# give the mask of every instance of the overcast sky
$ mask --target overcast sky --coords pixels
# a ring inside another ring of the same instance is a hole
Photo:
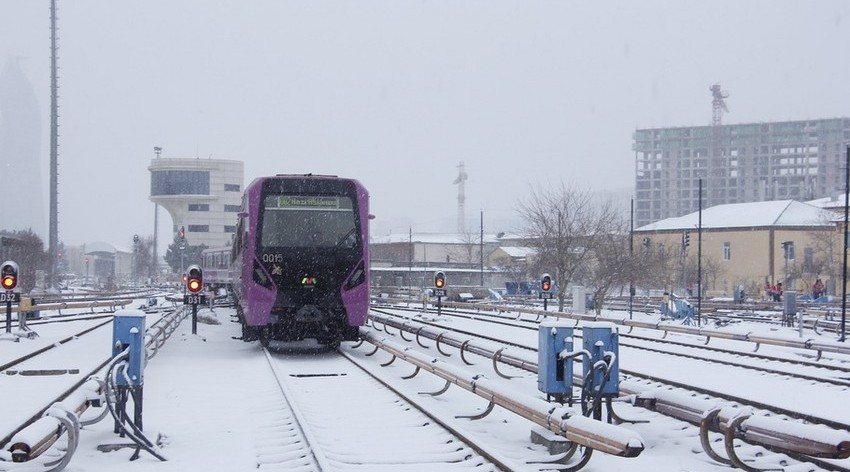
[[[376,233],[454,228],[457,204],[456,165],[464,160],[468,174],[466,212],[477,227],[478,211],[484,210],[486,231],[504,231],[530,186],[563,180],[593,190],[624,190],[634,187],[633,130],[646,127],[708,125],[711,119],[711,84],[719,81],[729,93],[727,123],[850,116],[850,1],[651,1],[591,2],[515,0],[258,1],[156,0],[136,1],[60,0],[60,239],[69,245],[101,240],[129,248],[133,234],[151,235],[153,223],[148,166],[155,146],[163,147],[163,157],[235,159],[245,161],[245,183],[262,174],[315,172],[359,178],[371,191]],[[43,174],[47,193],[49,98],[49,1],[0,0],[0,68],[11,56],[25,56],[21,67],[35,88],[43,113]],[[170,241],[171,220],[163,210],[160,241]]]

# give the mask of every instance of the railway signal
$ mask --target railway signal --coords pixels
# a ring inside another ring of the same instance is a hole
[[[0,284],[6,291],[13,290],[17,286],[19,269],[17,264],[13,261],[5,261],[0,269]]]
[[[190,293],[195,294],[199,293],[203,288],[203,275],[201,267],[197,265],[193,265],[188,268],[187,273],[187,279],[186,284],[187,288]]]
[[[20,293],[13,291],[17,286],[19,269],[18,264],[13,261],[5,261],[0,268],[0,284],[5,291],[0,293],[0,301],[6,302],[6,334],[11,333],[12,303],[20,301]],[[19,340],[15,336],[14,341]]]
[[[438,306],[438,315],[442,314],[441,313],[441,298],[446,295],[446,276],[444,272],[439,270],[434,272],[434,287],[435,285],[434,293],[438,299],[437,308]]]
[[[686,249],[687,248],[689,247],[690,241],[690,232],[686,230],[686,231],[683,232],[682,239],[682,247]]]
[[[439,289],[443,289],[445,286],[446,281],[445,274],[443,271],[436,271],[434,275],[434,283],[436,288]]]
[[[192,334],[197,334],[197,305],[207,303],[207,297],[201,293],[203,289],[203,270],[199,265],[193,264],[187,268],[186,276],[186,288],[188,292],[184,297],[184,304],[192,305]]]
[[[545,272],[541,277],[540,287],[541,289],[540,298],[543,299],[544,307],[544,311],[548,310],[547,309],[547,305],[548,299],[552,299],[552,295],[551,291],[553,287],[553,281],[551,275]]]

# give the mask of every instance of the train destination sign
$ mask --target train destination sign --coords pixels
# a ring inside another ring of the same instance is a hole
[[[328,196],[301,196],[281,195],[273,198],[277,201],[268,203],[277,203],[273,205],[267,205],[267,207],[273,207],[291,209],[336,209],[340,208],[340,198]]]

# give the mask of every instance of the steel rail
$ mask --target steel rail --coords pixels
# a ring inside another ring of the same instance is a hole
[[[843,437],[836,433],[824,436],[823,427],[833,428],[837,431],[850,431],[849,425],[811,416],[806,416],[770,405],[749,402],[751,406],[780,413],[788,417],[810,421],[816,421],[821,424],[795,424],[794,434],[788,434],[787,421],[777,419],[782,423],[773,423],[761,420],[762,416],[753,416],[744,420],[735,428],[734,437],[754,444],[763,446],[775,452],[785,453],[801,460],[816,462],[823,467],[839,470],[846,470],[828,463],[823,463],[815,458],[845,459],[850,456],[850,432]],[[708,411],[717,405],[706,400],[699,406],[693,406],[699,402],[684,394],[677,401],[675,394],[659,394],[663,389],[641,389],[625,381],[620,384],[621,395],[632,396],[635,406],[653,409],[663,414],[695,424],[700,425]],[[421,336],[431,339],[441,338],[443,342],[455,346],[464,345],[468,350],[518,368],[536,373],[537,365],[529,359],[524,359],[499,353],[463,340],[447,335],[445,330],[438,333],[434,330],[417,327],[382,316],[379,321],[402,331],[416,329]],[[680,388],[694,390],[691,386],[632,373],[621,369],[621,373],[649,379]],[[748,400],[719,393],[696,389],[701,392],[747,405]],[[713,431],[726,434],[729,430],[724,420],[707,426]],[[575,376],[574,384],[581,382],[581,377]],[[663,399],[660,403],[656,400],[659,396]]]
[[[583,416],[573,409],[550,403],[538,398],[520,395],[517,391],[505,388],[497,382],[469,373],[464,369],[450,365],[439,359],[429,357],[382,338],[378,338],[374,333],[368,332],[360,334],[363,339],[395,356],[502,407],[557,434],[562,435],[572,442],[602,452],[623,457],[637,457],[644,449],[643,440],[635,433],[619,426],[600,422]]]
[[[756,343],[756,350],[762,344],[817,351],[819,357],[824,352],[831,352],[850,356],[850,345],[836,341],[832,342],[826,342],[813,339],[800,340],[800,341],[756,335],[749,333],[743,334],[726,332],[715,329],[688,326],[660,321],[654,323],[625,318],[603,317],[595,315],[547,311],[522,307],[510,307],[511,311],[539,316],[547,316],[589,322],[604,321],[634,328],[650,329],[687,334]],[[476,304],[475,308],[496,311],[506,311],[506,307],[500,305],[486,304]],[[449,302],[444,301],[441,306],[451,308],[470,309],[469,303]],[[410,300],[398,300],[406,303]],[[393,299],[381,299],[387,301]]]
[[[741,351],[708,346],[706,342],[698,344],[672,340],[664,338],[653,338],[630,333],[620,333],[621,338],[620,345],[652,351],[655,349],[623,342],[622,338],[632,338],[641,341],[670,344],[693,349],[706,350],[731,355],[735,355],[781,363],[805,366],[828,370],[844,374],[850,374],[850,368],[798,359],[778,357],[747,351]],[[531,330],[537,330],[536,321],[522,318],[513,321],[528,323],[533,323],[533,326],[525,326],[512,323],[507,319],[494,314],[480,313],[458,310],[455,314],[450,311],[443,311],[443,316],[464,316],[472,320],[479,320],[486,318],[487,322],[505,326]],[[760,371],[785,375],[792,375],[801,378],[844,386],[850,385],[850,380],[832,379],[825,377],[811,377],[799,374],[790,374],[786,372],[759,368]],[[421,310],[407,307],[396,307],[392,309],[421,313]],[[389,315],[393,314],[373,307],[372,311]],[[669,354],[686,357],[692,355],[663,351]],[[722,361],[741,367],[748,367],[743,364],[737,364],[730,361]],[[434,326],[438,325],[418,319],[418,322]],[[575,326],[580,329],[580,324]]]

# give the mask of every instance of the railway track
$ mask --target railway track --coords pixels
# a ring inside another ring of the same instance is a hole
[[[621,334],[621,363],[620,371],[624,378],[633,378],[647,385],[651,381],[655,388],[680,388],[707,398],[713,398],[733,402],[760,410],[764,410],[809,422],[821,424],[844,431],[850,430],[850,421],[841,416],[837,417],[833,414],[814,414],[806,409],[808,401],[774,402],[758,401],[745,394],[741,395],[700,386],[700,382],[682,381],[653,373],[639,372],[640,369],[623,368],[631,364],[628,359],[636,354],[628,354],[622,348],[629,349],[629,337]],[[502,346],[522,349],[533,354],[529,356],[529,361],[519,364],[533,366],[527,370],[536,371],[536,347],[529,342],[518,341],[518,338],[535,340],[537,328],[529,326],[530,323],[502,317],[498,320],[480,313],[460,315],[467,320],[474,320],[464,324],[487,322],[489,324],[498,323],[499,328],[461,328],[454,323],[437,322],[433,320],[433,311],[424,316],[432,319],[412,320],[410,315],[394,314],[404,319],[403,324],[412,325],[422,323],[447,332],[458,333],[459,339],[466,337],[480,339]],[[764,357],[760,356],[745,366],[740,362],[731,362],[714,359],[717,355],[717,351],[711,350],[697,356],[691,355],[684,356],[673,349],[673,353],[665,351],[662,346],[653,350],[656,355],[662,355],[667,357],[671,354],[680,356],[702,363],[717,363],[725,369],[749,369],[755,372],[751,377],[761,382],[763,377],[785,376],[778,385],[783,385],[789,382],[817,382],[822,387],[813,387],[812,390],[822,394],[824,389],[831,389],[838,398],[847,391],[847,378],[841,378],[849,372],[844,366],[830,366],[830,374],[833,378],[823,375],[813,376],[785,371],[778,372],[774,369],[764,369],[758,365],[765,363]],[[510,330],[535,330],[531,336],[525,335],[521,336],[504,334]],[[829,470],[850,470],[845,466],[828,463],[818,464]],[[444,308],[442,312],[443,318],[456,314]],[[788,359],[780,358],[773,363],[794,363]],[[693,381],[710,374],[702,372],[699,376],[689,376]],[[748,352],[733,352],[735,356],[747,356]],[[664,340],[653,340],[653,343],[663,346]],[[687,367],[693,372],[705,370],[701,368]],[[688,349],[705,347],[687,344]],[[789,390],[806,389],[799,385]],[[377,314],[386,311],[373,309]],[[490,334],[482,336],[481,331]],[[443,352],[437,342],[437,349]],[[644,349],[640,346],[632,349]],[[419,344],[418,333],[416,339]]]
[[[15,355],[8,351],[11,356],[2,359],[0,367],[0,389],[11,398],[26,398],[26,402],[5,401],[0,403],[0,432],[4,435],[0,440],[0,448],[4,448],[13,436],[37,421],[53,405],[64,400],[83,386],[89,379],[102,371],[112,359],[108,352],[112,337],[111,328],[113,312],[91,318],[75,319],[81,326],[70,334],[54,339],[45,336],[17,347]],[[155,318],[149,327],[152,332],[160,330],[159,323],[162,318]],[[150,341],[157,344],[164,331],[151,336]],[[69,320],[53,319],[53,323]]]
[[[265,350],[265,355],[287,407],[265,412],[269,417],[258,453],[258,464],[267,467],[284,467],[288,470],[312,470],[328,472],[349,469],[406,471],[411,470],[498,470],[495,466],[463,441],[386,388],[345,356],[335,352],[311,353],[306,360],[303,355],[273,353]],[[419,453],[412,455],[405,445],[416,442]]]

